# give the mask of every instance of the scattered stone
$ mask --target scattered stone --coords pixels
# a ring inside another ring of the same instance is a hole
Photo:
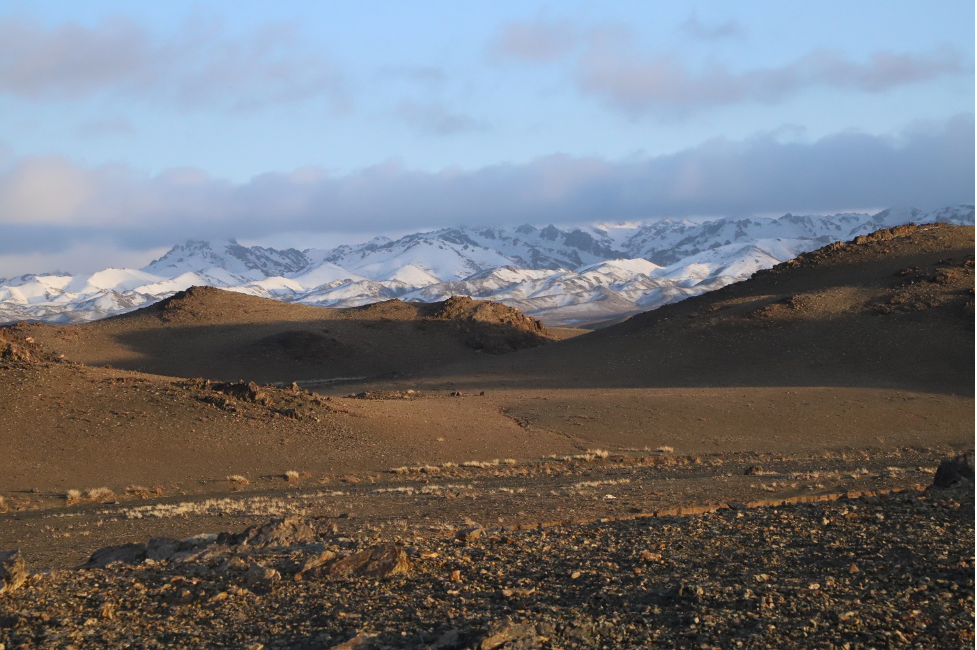
[[[376,640],[376,635],[371,634],[359,633],[354,637],[344,642],[331,646],[329,650],[372,650],[378,647]]]
[[[484,650],[493,650],[504,647],[508,649],[519,650],[540,647],[535,625],[529,624],[515,624],[509,618],[489,623],[487,635],[482,639],[479,649]]]
[[[23,557],[18,549],[7,551],[0,551],[0,594],[12,592],[22,586],[28,577]]]
[[[456,628],[451,628],[439,636],[430,646],[430,650],[455,650],[464,644],[462,632]]]
[[[485,533],[484,528],[476,527],[459,530],[455,533],[455,538],[466,543],[470,543],[479,539]]]

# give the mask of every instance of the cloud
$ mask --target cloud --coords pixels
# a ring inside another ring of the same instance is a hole
[[[598,96],[614,108],[635,117],[650,113],[678,116],[706,108],[747,102],[778,103],[813,86],[866,93],[879,93],[901,85],[926,81],[946,75],[973,74],[962,57],[949,49],[923,54],[876,52],[865,62],[854,62],[832,51],[815,50],[783,66],[735,72],[717,61],[697,71],[671,54],[641,55],[627,52],[616,47],[593,46],[580,60],[577,72],[577,83],[581,92]]]
[[[565,55],[576,45],[578,38],[572,26],[567,21],[555,22],[540,21],[531,23],[512,21],[502,26],[490,44],[490,51],[495,57],[537,62],[546,62],[555,60]]]
[[[693,66],[676,51],[641,52],[637,47],[634,30],[622,25],[601,27],[587,30],[577,29],[567,22],[514,22],[505,24],[490,42],[489,49],[497,57],[537,65],[563,59],[573,65],[575,86],[581,94],[595,96],[612,108],[634,118],[651,115],[675,118],[714,107],[748,103],[778,104],[813,87],[860,93],[880,93],[899,86],[929,81],[944,76],[973,77],[973,66],[969,59],[953,49],[943,48],[928,52],[875,52],[862,61],[852,60],[837,52],[821,49],[811,51],[783,65],[737,70],[715,60],[701,66]],[[734,19],[715,25],[704,24],[693,11],[680,28],[696,38],[712,40],[743,34],[743,29]]]
[[[444,83],[448,77],[442,68],[435,66],[384,66],[379,71],[379,76],[389,79],[401,79],[420,84],[431,85],[438,85]]]
[[[679,27],[682,31],[695,38],[703,40],[715,40],[730,37],[741,36],[746,32],[741,24],[734,19],[730,19],[718,24],[711,24],[705,23],[698,18],[697,12],[693,10],[688,19],[682,23]]]
[[[268,25],[238,39],[226,36],[218,24],[189,22],[177,37],[161,37],[130,20],[113,17],[92,27],[70,22],[48,27],[26,19],[9,16],[0,19],[0,95],[10,95],[38,101],[72,100],[100,94],[133,98],[148,102],[162,101],[184,108],[215,107],[233,111],[256,110],[268,105],[322,99],[335,110],[344,110],[348,102],[343,76],[332,62],[320,53],[308,50],[294,27],[286,25]]]
[[[433,135],[451,135],[463,133],[483,131],[488,130],[488,123],[463,114],[452,112],[442,105],[437,103],[428,103],[420,104],[407,100],[403,100],[396,109],[396,114],[400,119],[421,132]]]
[[[0,255],[58,251],[87,241],[131,251],[167,246],[191,238],[235,237],[253,239],[288,232],[385,232],[465,224],[537,223],[783,212],[828,212],[847,209],[913,205],[924,208],[974,201],[974,116],[968,113],[939,124],[915,124],[893,137],[844,132],[810,143],[784,142],[776,130],[744,141],[712,140],[675,154],[620,161],[553,155],[524,164],[500,164],[473,170],[416,171],[392,161],[339,177],[315,169],[263,174],[246,183],[233,184],[188,167],[149,177],[122,167],[83,167],[58,158],[19,159],[0,175]]]
[[[83,139],[96,139],[108,137],[132,135],[138,131],[135,127],[128,119],[120,117],[91,120],[79,124],[76,130],[76,134]]]

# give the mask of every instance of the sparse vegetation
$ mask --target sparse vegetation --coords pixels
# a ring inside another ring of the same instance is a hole
[[[235,474],[227,476],[227,480],[231,483],[239,485],[247,485],[251,482],[247,478],[242,475]]]
[[[90,488],[84,491],[84,498],[93,501],[104,501],[115,497],[114,491],[106,487],[98,487],[96,488]]]

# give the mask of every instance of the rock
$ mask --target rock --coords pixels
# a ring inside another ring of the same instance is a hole
[[[299,566],[297,572],[299,574],[304,574],[325,564],[332,561],[337,557],[336,553],[330,550],[325,550],[318,554],[307,557]]]
[[[133,564],[142,562],[147,556],[147,545],[143,543],[129,543],[125,544],[109,546],[98,549],[91,556],[85,566],[88,567],[105,567],[116,562],[120,562]]]
[[[217,575],[225,577],[233,573],[238,573],[246,571],[249,567],[247,563],[242,559],[238,557],[230,557],[219,565],[216,570]]]
[[[146,558],[155,561],[167,560],[180,550],[181,545],[181,541],[173,538],[163,537],[152,537],[146,545]]]
[[[211,533],[202,533],[183,539],[180,543],[180,550],[183,551],[192,549],[211,544],[218,540],[218,535]]]
[[[430,650],[455,650],[463,646],[463,636],[460,630],[456,628],[451,628],[443,633],[429,646]]]
[[[952,458],[944,459],[939,465],[931,487],[941,489],[951,488],[961,485],[973,485],[975,480],[974,451],[973,450]]]
[[[372,650],[378,647],[376,639],[376,635],[361,633],[346,641],[330,647],[329,650]]]
[[[18,549],[7,551],[0,551],[0,594],[12,592],[22,586],[28,576],[23,557]]]
[[[484,529],[477,527],[459,530],[455,533],[455,538],[466,543],[470,543],[475,541],[484,535]]]
[[[402,548],[394,545],[382,545],[368,549],[353,554],[324,567],[324,571],[313,569],[310,574],[338,577],[357,576],[379,578],[408,573],[413,566]]]
[[[245,574],[244,579],[249,588],[269,589],[277,582],[281,581],[281,575],[276,569],[264,566],[257,563],[252,563]]]
[[[224,533],[217,540],[232,545],[245,545],[255,548],[267,548],[300,546],[312,543],[317,540],[316,531],[302,518],[294,516],[273,519],[264,524],[251,526],[241,533],[234,535]]]
[[[201,562],[215,558],[225,554],[231,549],[221,544],[210,544],[179,551],[169,557],[169,562],[175,564],[183,564],[197,562]]]
[[[526,649],[539,647],[539,639],[536,633],[536,627],[531,624],[517,624],[508,619],[503,619],[489,624],[487,633],[479,646],[481,650],[493,650],[504,647],[508,649]]]

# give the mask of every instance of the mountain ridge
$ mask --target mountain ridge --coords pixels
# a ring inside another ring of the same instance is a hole
[[[788,213],[776,219],[724,218],[700,222],[670,219],[616,224],[598,222],[565,230],[555,226],[455,227],[409,234],[395,240],[380,235],[363,244],[339,246],[331,249],[280,249],[241,245],[234,239],[213,241],[187,240],[140,269],[107,269],[89,274],[30,274],[0,281],[0,321],[82,322],[121,313],[158,301],[194,285],[208,285],[289,302],[336,307],[355,306],[386,299],[433,302],[458,294],[502,302],[553,325],[569,325],[618,318],[724,286],[823,245],[910,221],[974,224],[974,206],[961,205],[925,212],[915,208],[887,209],[875,214],[797,215]]]

